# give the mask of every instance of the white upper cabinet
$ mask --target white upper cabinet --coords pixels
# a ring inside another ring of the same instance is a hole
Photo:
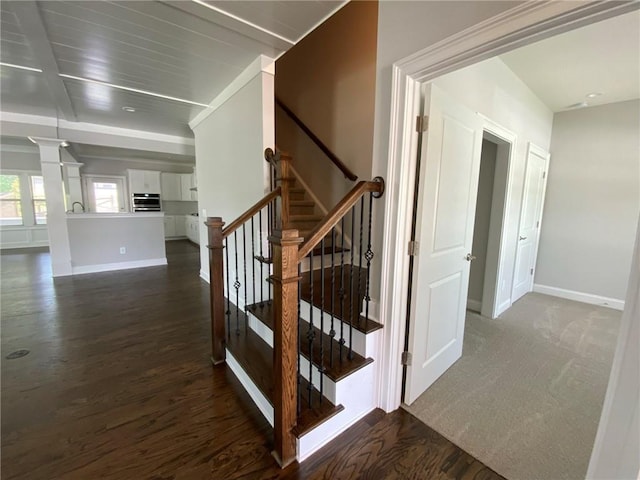
[[[189,201],[193,200],[192,195],[193,192],[190,189],[192,188],[193,176],[192,174],[180,174],[181,186],[181,200],[185,201]]]
[[[128,170],[129,185],[130,189],[130,194],[139,193],[148,193],[161,194],[161,189],[160,172],[156,171],[142,170]]]
[[[161,196],[162,200],[167,201],[178,201],[182,200],[180,176],[178,174],[168,173],[161,173],[161,188],[162,186]]]
[[[195,187],[195,180],[193,174],[162,173],[162,189],[161,198],[165,201],[193,201],[197,200],[197,192],[190,190]]]

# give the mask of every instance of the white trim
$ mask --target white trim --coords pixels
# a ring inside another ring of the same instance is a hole
[[[136,130],[119,127],[82,122],[70,122],[61,118],[56,125],[61,129],[110,135],[114,135],[133,138],[165,142],[191,146],[195,145],[195,140],[192,138],[157,133],[149,131]]]
[[[210,284],[210,279],[209,272],[206,272],[202,270],[200,270],[199,275],[199,277],[207,283]]]
[[[189,127],[193,130],[210,115],[235,95],[239,91],[261,73],[266,73],[270,75],[275,75],[275,60],[264,55],[259,55],[256,59],[212,100],[206,108],[189,121]]]
[[[20,65],[3,62],[0,62],[0,66],[8,67],[21,70],[30,71],[32,72],[43,73],[43,70],[38,68],[31,67]]]
[[[499,309],[497,305],[499,297],[500,287],[506,274],[506,246],[507,240],[506,229],[509,224],[509,219],[513,184],[514,160],[517,149],[517,135],[513,132],[499,124],[482,114],[478,113],[483,119],[483,132],[486,132],[510,145],[506,179],[505,195],[503,199],[503,211],[502,222],[499,229],[494,232],[490,231],[490,235],[500,234],[497,255],[497,269],[495,282],[492,286],[493,298],[489,305],[484,302],[480,302],[485,304],[485,309],[493,304],[493,308],[490,312],[485,311],[483,314],[492,318],[497,318],[504,310]],[[504,300],[502,305],[506,304],[511,305],[511,288],[509,291],[509,298]],[[494,205],[492,197],[492,215]],[[483,301],[485,293],[483,288]]]
[[[411,212],[414,188],[417,136],[414,132],[414,119],[419,114],[420,84],[444,74],[541,39],[607,18],[638,9],[638,3],[540,1],[527,2],[464,30],[398,61],[392,66],[392,81],[388,159],[386,182],[383,248],[381,270],[381,316],[385,321],[382,358],[379,366],[380,374],[379,407],[390,412],[400,406],[402,386],[402,367],[400,357],[404,345],[406,317],[406,301],[408,294],[408,257],[406,247],[410,238]]]
[[[256,386],[255,384],[242,368],[235,358],[233,356],[227,348],[226,350],[226,358],[225,362],[240,382],[260,411],[270,424],[272,427],[274,424],[274,409],[268,400]]]
[[[226,16],[230,18],[253,28],[257,30],[267,34],[273,37],[281,40],[293,46],[296,42],[274,32],[224,10],[211,4],[205,2],[201,0],[191,0],[191,1],[216,12]]]
[[[57,119],[53,117],[49,117],[45,116],[37,115],[24,114],[15,112],[1,111],[0,114],[0,120],[6,122],[22,123],[26,124],[56,127],[58,123]]]
[[[190,168],[195,167],[195,164],[193,160],[183,161],[175,161],[159,159],[155,160],[123,157],[114,157],[103,155],[82,155],[82,160],[110,161],[109,162],[115,161],[117,162],[136,163],[154,165],[158,167],[171,166]],[[153,157],[152,153],[148,156]],[[188,173],[187,171],[182,173]]]
[[[73,122],[52,117],[24,114],[14,112],[0,111],[0,120],[4,122],[52,127],[57,127],[60,129],[109,135],[115,135],[130,138],[159,141],[164,142],[191,146],[195,145],[195,140],[191,138],[132,129],[82,122]]]
[[[71,275],[75,275],[111,271],[146,267],[166,265],[167,261],[166,256],[165,258],[161,258],[122,262],[104,264],[100,264],[81,266],[72,266],[72,270]]]
[[[169,96],[145,90],[115,84],[108,82],[66,74],[58,73],[59,77],[73,80],[105,86],[116,89],[145,95],[168,100],[202,107],[207,107],[207,105],[202,103],[176,97]]]
[[[625,301],[621,299],[617,299],[588,293],[575,291],[546,285],[534,284],[533,287],[533,292],[534,292],[584,303],[606,307],[622,311],[624,310]]]

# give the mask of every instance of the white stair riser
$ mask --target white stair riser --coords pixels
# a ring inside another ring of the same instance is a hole
[[[377,342],[377,336],[380,330],[365,334],[353,328],[352,331],[352,345],[353,351],[366,358],[371,357],[375,358]],[[273,347],[273,332],[263,323],[259,320],[249,311],[249,325],[269,346]],[[310,304],[302,300],[300,308],[300,314],[303,319],[309,322],[310,314]],[[324,314],[325,319],[323,327],[326,334],[329,334],[331,330],[331,322],[330,315]],[[314,326],[320,329],[320,309],[314,306]],[[334,326],[336,333],[336,340],[339,340],[342,322],[334,317]],[[343,328],[343,332],[346,343],[345,345],[348,349],[349,333],[349,327],[348,323],[344,323]],[[232,329],[234,320],[232,317]]]
[[[344,409],[297,440],[297,460],[301,462],[328,443],[375,408],[374,393],[374,378],[375,372],[373,364],[369,364],[340,381],[334,394],[337,400],[331,402],[336,405],[341,404]],[[241,383],[272,427],[274,423],[274,409],[268,401],[227,349],[227,364]]]
[[[375,370],[373,364],[371,364],[353,373],[338,383],[340,389],[336,393],[336,398],[339,402],[333,404],[343,404],[343,410],[298,439],[297,444],[297,458],[300,463],[328,443],[375,408],[374,381]]]

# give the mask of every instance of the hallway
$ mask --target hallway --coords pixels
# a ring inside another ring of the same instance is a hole
[[[210,367],[208,285],[198,278],[199,250],[187,241],[167,242],[168,266],[50,279],[49,253],[4,253],[0,256],[2,271],[2,479],[132,479],[333,478],[497,479],[502,478],[401,409],[387,416],[376,410],[304,463],[279,470],[270,454],[271,428],[227,367]],[[23,348],[31,353],[9,361],[5,356]]]

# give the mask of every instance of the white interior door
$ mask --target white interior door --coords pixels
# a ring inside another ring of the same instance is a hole
[[[547,180],[546,175],[548,167],[549,153],[530,143],[528,150],[526,170],[519,229],[519,235],[517,245],[512,297],[513,303],[525,294],[532,291],[542,215]]]
[[[462,351],[470,262],[467,257],[471,252],[482,137],[482,120],[477,114],[456,103],[435,86],[430,85],[425,96],[425,112],[429,112],[428,129],[423,138],[416,222],[416,239],[419,243],[418,253],[414,263],[409,341],[412,360],[408,367],[405,388],[405,403],[410,404],[456,361],[460,358]]]

